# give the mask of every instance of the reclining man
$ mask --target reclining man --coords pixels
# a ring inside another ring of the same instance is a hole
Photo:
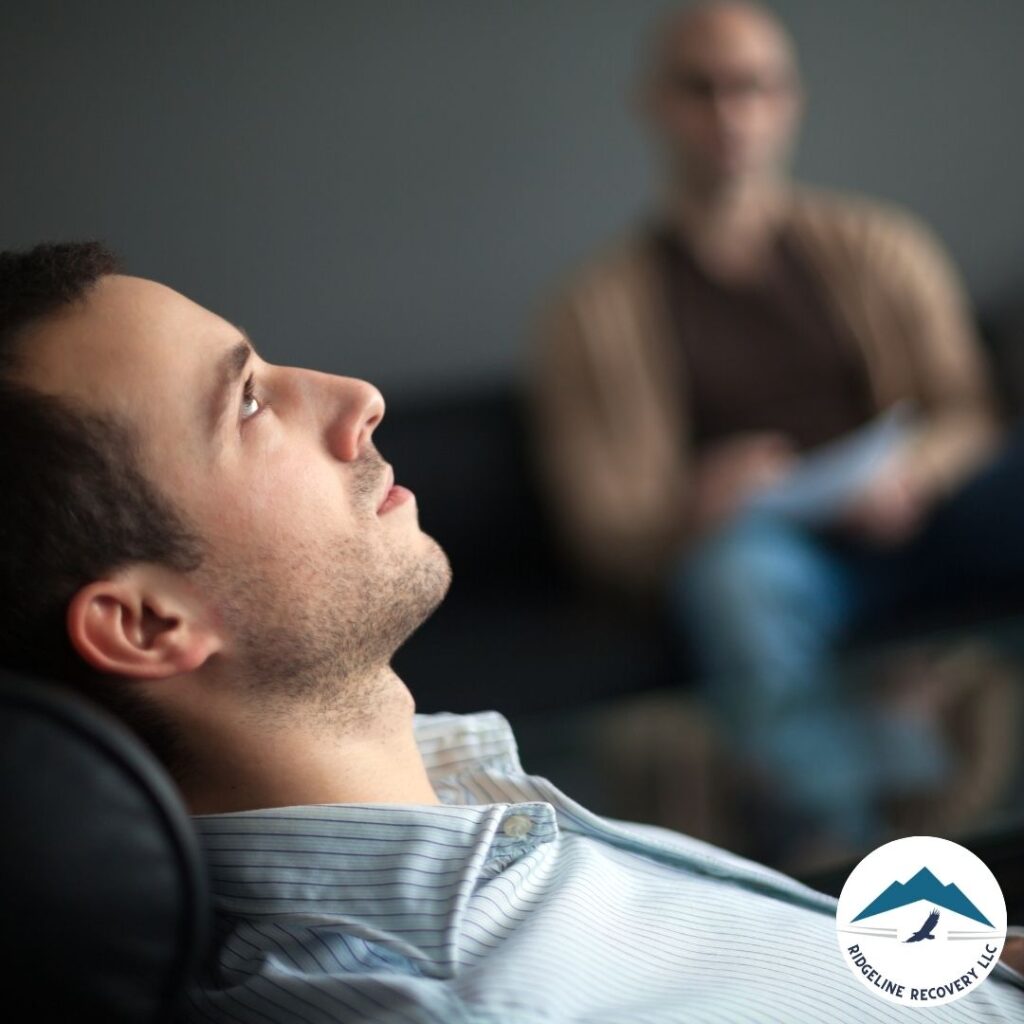
[[[219,926],[216,949],[189,1002],[189,1018],[207,1021],[664,1021],[905,1019],[858,984],[841,961],[834,930],[834,901],[774,871],[678,833],[599,818],[520,765],[508,725],[498,713],[415,715],[411,692],[389,667],[392,654],[443,598],[451,577],[445,554],[418,526],[415,496],[400,487],[371,439],[385,409],[379,391],[362,381],[265,363],[241,330],[162,284],[122,275],[110,253],[92,242],[0,254],[0,340],[4,484],[2,658],[5,666],[62,679],[115,710],[148,741],[172,772],[192,813],[210,865]],[[969,998],[936,1011],[936,1020],[1019,1020],[1024,1012],[1024,980],[1005,964]]]

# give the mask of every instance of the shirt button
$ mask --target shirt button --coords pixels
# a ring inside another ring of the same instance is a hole
[[[529,816],[520,814],[514,814],[505,819],[502,827],[505,835],[514,838],[520,838],[527,835],[531,831],[533,824],[532,820]]]

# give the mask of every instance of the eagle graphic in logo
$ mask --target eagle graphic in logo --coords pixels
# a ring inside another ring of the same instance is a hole
[[[935,938],[933,931],[940,917],[940,913],[937,909],[933,907],[930,913],[921,927],[911,936],[904,942],[908,943],[917,942],[927,939],[931,940]]]

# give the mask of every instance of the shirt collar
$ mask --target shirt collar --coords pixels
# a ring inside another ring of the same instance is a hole
[[[416,742],[431,781],[439,782],[469,770],[477,770],[487,767],[510,773],[522,772],[517,746],[510,724],[504,716],[495,710],[470,714],[440,713],[414,716],[414,730]]]
[[[493,877],[537,847],[558,838],[555,808],[543,801],[478,804],[458,804],[456,778],[477,771],[522,771],[509,723],[495,711],[471,715],[415,715],[415,738],[441,805],[364,804],[308,805],[193,817],[208,867],[214,904],[220,913],[249,919],[280,918],[344,930],[416,962],[421,972],[441,976],[451,970],[466,903],[481,878]]]

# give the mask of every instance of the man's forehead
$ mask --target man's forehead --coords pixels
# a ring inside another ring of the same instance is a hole
[[[171,288],[150,280],[122,275],[100,277],[81,300],[55,316],[48,317],[27,333],[23,349],[23,377],[30,385],[48,393],[73,397],[103,411],[130,414],[139,400],[150,394],[155,384],[170,386],[173,380],[185,385],[205,367],[212,367],[226,345],[238,337],[238,331],[221,318]]]
[[[792,46],[781,24],[761,9],[744,4],[711,4],[679,13],[664,26],[662,40],[662,59],[670,66],[702,67],[706,64],[723,62],[786,69],[793,68],[795,61]]]

